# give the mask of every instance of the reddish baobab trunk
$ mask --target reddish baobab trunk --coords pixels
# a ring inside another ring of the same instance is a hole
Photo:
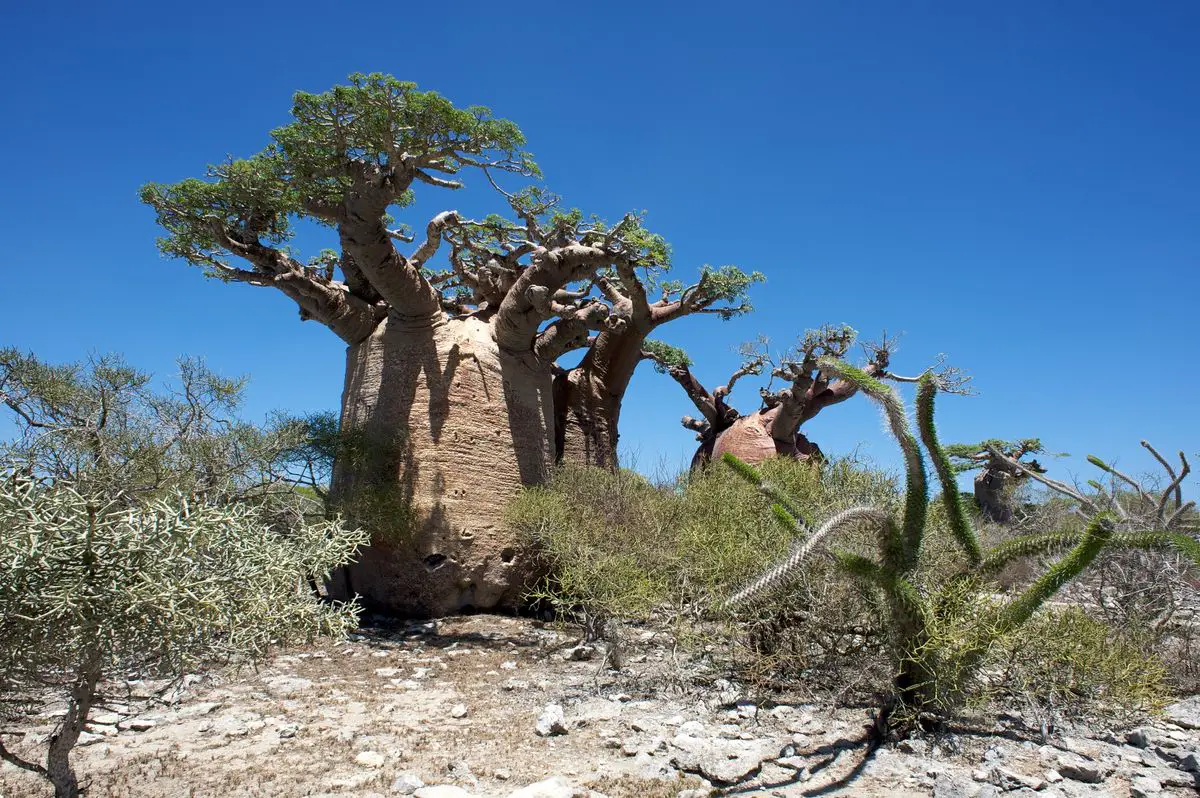
[[[620,331],[602,332],[577,367],[559,373],[555,380],[555,398],[557,409],[556,452],[558,459],[572,463],[610,468],[617,468],[618,429],[622,400],[637,366],[642,359],[641,346],[648,333],[635,321],[626,325]]]
[[[374,533],[374,543],[346,573],[337,593],[360,594],[367,606],[404,609],[408,614],[439,615],[474,607],[516,606],[527,565],[515,542],[503,531],[503,508],[520,486],[540,483],[552,462],[551,435],[553,417],[550,370],[532,356],[502,353],[487,323],[473,318],[444,320],[406,329],[393,318],[384,322],[366,341],[349,347],[341,421],[352,452],[339,460],[334,487],[335,500],[357,509]]]
[[[557,408],[555,447],[558,459],[565,462],[611,468],[617,468],[618,425],[621,407],[620,398],[610,393],[603,384],[585,369],[577,368],[559,373],[555,378],[555,401]]]
[[[779,408],[766,411],[753,413],[739,418],[727,429],[718,435],[709,447],[708,458],[720,458],[727,452],[748,463],[758,463],[773,456],[785,456],[800,460],[807,460],[814,457],[820,458],[820,449],[796,429],[782,438],[772,435],[773,424]],[[702,441],[701,449],[705,448]]]

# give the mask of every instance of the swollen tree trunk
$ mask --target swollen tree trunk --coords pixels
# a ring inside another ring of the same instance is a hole
[[[780,456],[790,457],[801,461],[820,457],[820,449],[796,429],[792,428],[777,435],[772,434],[780,407],[776,407],[737,418],[725,431],[717,435],[711,447],[711,458],[720,458],[727,452],[750,464],[758,464],[771,457]]]
[[[349,347],[342,405],[343,451],[334,470],[333,499],[373,533],[373,544],[335,580],[330,593],[343,599],[358,594],[366,606],[417,616],[436,616],[473,608],[514,607],[518,601],[528,563],[502,523],[504,507],[520,486],[541,483],[552,461],[553,411],[549,368],[529,354],[509,354],[497,345],[491,325],[475,318],[440,319],[412,326],[393,314],[365,340]]]

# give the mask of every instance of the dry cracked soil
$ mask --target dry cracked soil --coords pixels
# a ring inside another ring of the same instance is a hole
[[[1200,782],[1200,697],[1187,700],[1133,728],[1076,725],[1044,740],[1014,713],[994,714],[954,733],[874,748],[867,744],[870,710],[807,705],[776,694],[768,701],[726,681],[700,679],[663,634],[642,630],[624,671],[609,670],[601,655],[565,630],[520,617],[467,616],[402,627],[365,629],[342,644],[327,643],[281,652],[261,668],[191,677],[174,687],[135,681],[126,684],[121,701],[96,712],[75,754],[76,767],[90,796],[415,796],[419,798],[612,798],[726,795],[763,796],[936,796],[940,798],[1115,796],[1196,796]],[[0,798],[50,795],[50,789],[29,774],[5,763],[0,766]],[[13,749],[32,756],[62,708],[49,706],[29,717]]]

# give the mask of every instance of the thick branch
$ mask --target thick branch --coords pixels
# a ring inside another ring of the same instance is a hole
[[[431,317],[440,313],[440,297],[415,265],[408,262],[396,249],[383,217],[387,207],[387,194],[364,187],[362,191],[348,196],[338,222],[339,233],[344,249],[348,252],[356,266],[394,311],[404,316],[416,318]]]
[[[691,372],[686,365],[669,364],[661,361],[651,352],[643,350],[642,357],[657,362],[668,375],[680,385],[694,405],[704,417],[706,424],[715,425],[719,422],[721,415],[720,407],[724,405],[708,391]],[[697,428],[688,423],[690,417],[685,417],[682,423],[691,430]]]
[[[455,210],[441,212],[427,224],[427,235],[425,240],[408,260],[409,266],[415,269],[420,269],[437,251],[441,242],[442,232],[448,224],[452,224],[458,220],[458,215]]]
[[[612,262],[614,256],[600,248],[574,243],[554,249],[539,247],[532,253],[532,265],[523,270],[503,299],[493,323],[498,344],[506,350],[517,352],[530,350],[534,344],[534,338],[541,323],[553,316],[550,298],[557,292],[573,282],[587,278],[600,268]]]
[[[568,309],[554,303],[558,307],[562,308],[560,316],[537,335],[534,345],[534,354],[544,362],[551,363],[569,351],[586,347],[594,343],[595,339],[589,335],[593,331],[606,331],[612,319],[608,307],[599,302],[591,302],[577,308]]]
[[[213,261],[213,265],[217,274],[224,279],[259,286],[268,286],[276,288],[293,300],[300,308],[302,318],[319,320],[347,343],[356,343],[370,335],[380,318],[379,310],[353,294],[345,284],[319,277],[280,250],[265,245],[256,240],[241,240],[220,229],[224,247],[255,266],[255,271],[238,269]]]

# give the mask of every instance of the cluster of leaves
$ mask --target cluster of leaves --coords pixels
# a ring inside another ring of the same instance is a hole
[[[944,451],[950,460],[955,471],[961,473],[987,467],[993,449],[1002,452],[1006,457],[1019,460],[1027,455],[1040,454],[1047,452],[1039,438],[1026,438],[1013,441],[998,439],[988,439],[974,444],[949,444],[944,447]],[[1034,461],[1027,464],[1030,469],[1040,467]]]
[[[654,369],[659,373],[665,373],[672,369],[692,366],[693,362],[687,352],[681,348],[671,345],[659,340],[651,339],[643,342],[642,349],[644,356],[652,361]]]
[[[141,199],[156,209],[159,223],[169,234],[158,242],[163,253],[203,266],[210,275],[228,279],[229,241],[282,244],[291,239],[296,216],[328,221],[323,210],[338,203],[361,176],[345,167],[350,160],[381,169],[415,170],[413,178],[435,183],[443,179],[432,174],[454,175],[480,157],[491,166],[536,175],[537,167],[523,150],[524,137],[512,121],[494,118],[488,108],[474,106],[460,109],[435,92],[420,92],[414,84],[376,73],[350,75],[350,83],[319,94],[299,92],[293,97],[292,122],[271,132],[272,143],[253,157],[231,160],[209,167],[208,180],[190,178],[174,184],[149,183],[141,189]],[[384,205],[405,206],[413,197],[407,186],[397,185]]]

